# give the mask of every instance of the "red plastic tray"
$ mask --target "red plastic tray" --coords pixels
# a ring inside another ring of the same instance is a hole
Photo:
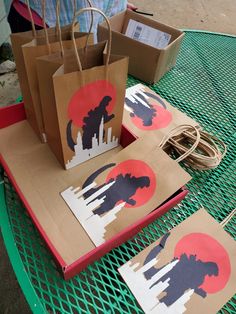
[[[0,155],[0,162],[4,168],[10,180],[18,194],[39,232],[45,241],[47,246],[51,252],[65,279],[69,279],[84,269],[91,263],[97,260],[114,248],[120,245],[132,237],[149,224],[161,216],[184,199],[188,192],[185,187],[181,189],[172,197],[163,204],[146,216],[123,230],[106,242],[90,251],[71,264],[66,264],[62,257],[51,242],[43,228],[37,219],[32,208],[31,208],[16,181],[2,155]],[[23,102],[19,104],[13,105],[8,107],[0,108],[0,129],[21,121],[26,119]],[[124,148],[135,140],[135,136],[132,134],[123,126],[121,136],[121,144]]]

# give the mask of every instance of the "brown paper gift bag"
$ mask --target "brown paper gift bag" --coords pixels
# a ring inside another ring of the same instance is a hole
[[[63,58],[61,52],[58,52],[53,54],[37,58],[36,63],[39,88],[41,104],[46,140],[51,149],[60,161],[60,163],[64,165],[64,160],[63,158],[61,145],[59,145],[60,141],[60,133],[55,99],[53,81],[53,75],[63,63]]]
[[[23,45],[29,42],[38,36],[43,36],[45,30],[40,30],[36,31],[32,22],[32,31],[16,33],[11,34],[11,42],[15,61],[21,90],[24,102],[24,106],[26,111],[27,118],[29,122],[33,128],[36,133],[39,134],[39,128],[37,122],[36,116],[34,110],[32,106],[32,99],[29,86],[23,57],[22,46]],[[50,32],[55,33],[55,30],[51,29]]]
[[[60,24],[58,20],[59,36],[61,51],[40,57],[36,58],[36,63],[38,83],[39,87],[40,97],[42,112],[44,127],[46,137],[46,141],[54,153],[60,160],[61,164],[63,164],[61,146],[57,144],[60,142],[60,133],[57,114],[54,91],[53,82],[53,75],[63,63],[64,59],[64,45],[60,31]],[[76,44],[77,48],[81,48],[87,46],[90,42],[91,44],[93,39],[91,34],[86,35],[82,32],[80,37],[77,33]],[[92,28],[93,15],[92,17],[90,29]],[[74,56],[74,52],[72,52],[72,56]]]
[[[161,238],[149,246],[125,264],[118,269],[124,280],[131,290],[145,313],[177,313],[196,314],[203,313],[212,314],[217,313],[224,304],[235,294],[236,288],[236,243],[217,221],[203,209],[200,209]]]
[[[124,99],[128,65],[128,57],[110,55],[111,43],[111,34],[110,32],[106,55],[103,50],[107,47],[105,42],[89,46],[85,49],[77,50],[74,43],[74,51],[65,51],[64,65],[57,70],[53,77],[54,90],[56,102],[56,107],[61,140],[57,142],[58,147],[57,152],[61,151],[60,155],[56,154],[59,161],[63,160],[64,167],[68,169],[115,147],[119,145],[120,134],[124,103]],[[92,11],[99,12],[106,20],[109,23],[106,17],[100,10],[93,8],[89,8],[78,11],[77,15],[87,11]],[[51,125],[50,133],[58,138],[58,134],[55,134],[54,125]]]
[[[36,70],[35,59],[37,56],[41,56],[47,54],[60,50],[59,39],[58,24],[56,27],[47,29],[44,21],[44,30],[35,31],[34,25],[32,22],[32,31],[14,34],[11,35],[12,44],[14,56],[15,57],[18,74],[26,111],[28,121],[36,133],[43,142],[45,142],[44,128],[41,109],[40,99],[38,89],[38,84]],[[63,39],[65,48],[71,47],[71,25],[68,25],[61,28],[62,38]],[[83,47],[86,38],[84,33],[78,33],[78,27],[75,34],[75,38],[80,37],[80,43]],[[42,0],[42,11],[44,17],[44,4],[45,0]],[[59,1],[57,1],[57,17],[59,13]],[[92,43],[93,41],[92,36],[88,39]],[[81,40],[81,36],[84,36],[84,40]]]
[[[148,87],[142,84],[138,84],[131,87],[126,90],[124,114],[123,117],[123,125],[137,138],[146,135],[150,131],[154,131],[157,138],[161,141],[163,137],[169,133],[173,129],[181,125],[188,125],[196,127],[200,129],[199,123],[195,121],[184,113],[172,106],[164,99]]]
[[[22,46],[24,61],[25,66],[30,90],[32,99],[32,106],[35,113],[38,129],[39,127],[39,135],[43,142],[45,142],[46,138],[42,113],[41,103],[39,90],[37,73],[36,66],[36,57],[47,55],[61,50],[58,36],[54,36],[50,37],[48,34],[47,29],[44,22],[45,39],[44,37],[34,39],[30,42]],[[71,24],[62,30],[61,35],[62,42],[65,49],[72,48],[71,33]],[[87,34],[83,33],[79,33],[77,25],[74,34],[76,41],[76,45],[80,47],[84,47],[87,39]],[[57,1],[57,21],[59,21],[59,1]],[[88,43],[93,43],[93,38],[92,33],[88,38]],[[45,10],[44,5],[46,1],[43,1],[43,16],[44,18]],[[90,1],[87,2],[91,5]],[[77,40],[78,36],[80,40]]]
[[[114,236],[125,228],[141,219],[155,209],[182,187],[191,179],[190,175],[181,168],[176,161],[171,159],[158,145],[158,140],[153,133],[137,140],[115,155],[102,166],[90,173],[80,179],[61,193],[62,196],[73,213],[79,221],[97,247]]]

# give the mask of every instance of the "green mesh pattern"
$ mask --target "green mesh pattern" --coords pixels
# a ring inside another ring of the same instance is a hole
[[[123,264],[170,229],[188,217],[203,205],[213,217],[220,222],[235,208],[236,163],[235,159],[236,151],[236,68],[235,64],[236,46],[235,38],[215,34],[199,33],[188,31],[185,37],[176,67],[171,71],[157,84],[150,87],[166,99],[172,104],[200,122],[205,129],[221,138],[228,146],[228,152],[218,169],[203,172],[187,169],[194,179],[187,185],[190,192],[184,201],[159,219],[152,223],[135,237],[91,265],[84,271],[67,282],[63,280],[56,268],[51,256],[33,225],[27,213],[6,177],[5,179],[6,199],[11,228],[26,271],[39,298],[46,312],[57,313],[143,313],[132,294],[118,273],[117,268]],[[224,307],[219,313],[236,313],[236,295]],[[236,217],[224,228],[236,239]],[[130,77],[128,81],[128,86],[132,86],[140,81]]]

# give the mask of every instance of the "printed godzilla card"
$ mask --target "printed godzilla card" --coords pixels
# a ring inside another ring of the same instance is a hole
[[[236,291],[236,243],[223,229],[203,208],[198,211],[172,230],[121,267],[119,269],[120,273],[139,303],[145,313],[174,313],[172,314],[189,313],[193,314],[206,313],[208,314],[215,313],[233,296]]]
[[[151,134],[148,136],[137,140],[114,156],[114,158],[92,173],[81,179],[61,193],[61,195],[92,240],[96,246],[100,245],[126,227],[130,225],[146,215],[156,208],[171,196],[189,181],[191,177],[173,160],[154,143],[158,140]]]
[[[133,133],[136,137],[140,137],[144,135],[148,131],[155,131],[156,136],[160,140],[172,129],[179,125],[183,124],[187,124],[192,126],[196,126],[200,127],[199,124],[185,114],[175,108],[148,87],[142,84],[138,84],[131,87],[126,90],[125,103],[125,108],[123,118],[123,125]]]

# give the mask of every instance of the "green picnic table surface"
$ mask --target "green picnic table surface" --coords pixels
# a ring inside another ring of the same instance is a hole
[[[57,270],[52,257],[38,233],[14,189],[2,171],[0,179],[0,227],[8,254],[18,280],[32,311],[38,313],[143,313],[131,292],[119,274],[117,268],[127,261],[166,232],[194,213],[199,208],[203,207],[220,223],[236,206],[236,75],[236,37],[206,32],[187,31],[177,62],[176,67],[168,73],[156,84],[150,87],[173,105],[200,123],[205,130],[217,136],[227,144],[227,154],[218,168],[207,171],[199,171],[184,167],[193,178],[187,186],[190,192],[182,202],[163,216],[151,224],[136,236],[89,266],[82,272],[69,281],[65,281]],[[236,294],[223,308],[219,313],[236,313]],[[236,216],[226,225],[225,230],[236,240]],[[129,77],[127,87],[140,83],[137,79]]]

